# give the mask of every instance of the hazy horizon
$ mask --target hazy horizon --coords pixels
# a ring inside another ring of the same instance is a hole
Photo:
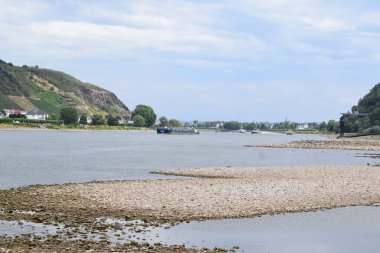
[[[2,0],[0,6],[0,59],[19,65],[36,65],[69,73],[82,81],[92,83],[114,92],[131,110],[138,104],[147,104],[153,107],[158,115],[183,120],[215,120],[262,121],[278,122],[286,119],[297,122],[322,121],[339,118],[341,112],[346,112],[380,80],[375,73],[380,73],[380,46],[378,42],[380,35],[380,4],[369,1],[340,1],[292,0],[250,1],[246,0],[228,1],[114,1],[110,2],[94,1],[50,1],[46,0],[26,1]]]

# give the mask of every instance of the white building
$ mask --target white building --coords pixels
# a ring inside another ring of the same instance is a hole
[[[312,123],[301,123],[297,124],[296,130],[297,129],[298,130],[303,130],[316,128],[319,125],[315,122],[310,122]]]
[[[28,119],[45,120],[46,120],[46,119],[48,115],[44,112],[40,110],[36,109],[32,109],[34,110],[29,111],[25,114],[27,118]]]

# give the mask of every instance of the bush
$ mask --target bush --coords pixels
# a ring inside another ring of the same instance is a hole
[[[21,124],[53,124],[57,125],[61,123],[57,120],[39,120],[35,119],[17,118],[3,118],[5,119],[0,119],[0,123],[13,123],[17,121],[18,122]]]
[[[119,118],[115,116],[109,115],[108,114],[107,120],[107,124],[110,126],[118,126],[119,124]]]
[[[88,121],[87,123],[87,116],[86,115],[82,115],[80,118],[79,123],[82,125],[87,125]]]
[[[94,115],[92,119],[92,123],[90,124],[95,125],[104,125],[105,123],[105,122],[104,118],[100,115]]]
[[[145,121],[144,117],[141,116],[141,115],[137,115],[133,117],[133,126],[137,127],[141,127],[145,126]]]
[[[224,129],[229,130],[237,130],[241,129],[241,123],[240,123],[236,121],[228,121],[230,122],[225,122],[224,125]]]
[[[363,131],[364,134],[380,134],[380,126],[375,126],[371,127]]]

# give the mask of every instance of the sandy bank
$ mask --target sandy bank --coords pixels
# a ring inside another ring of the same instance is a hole
[[[307,211],[353,205],[365,205],[380,202],[380,167],[325,166],[311,167],[246,168],[195,169],[166,171],[162,174],[202,177],[186,179],[97,182],[90,183],[43,186],[34,186],[10,190],[0,191],[0,206],[7,208],[18,208],[24,210],[41,210],[46,213],[54,213],[53,219],[57,219],[57,215],[77,217],[84,219],[88,217],[110,216],[156,220],[177,221],[199,219],[210,219],[248,217],[277,213]]]
[[[275,148],[289,148],[312,149],[330,149],[353,150],[376,151],[380,151],[380,140],[362,139],[341,139],[337,140],[306,140],[294,141],[289,143],[281,144],[267,144],[247,145],[247,147],[254,147]]]

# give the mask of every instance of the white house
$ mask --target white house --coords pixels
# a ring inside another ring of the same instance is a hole
[[[296,129],[299,130],[303,130],[316,128],[319,125],[315,122],[312,122],[308,123],[301,123],[297,124],[297,125]]]
[[[40,110],[36,109],[34,109],[29,111],[26,114],[27,119],[28,119],[45,120],[46,120],[46,119],[48,115],[44,112]]]

